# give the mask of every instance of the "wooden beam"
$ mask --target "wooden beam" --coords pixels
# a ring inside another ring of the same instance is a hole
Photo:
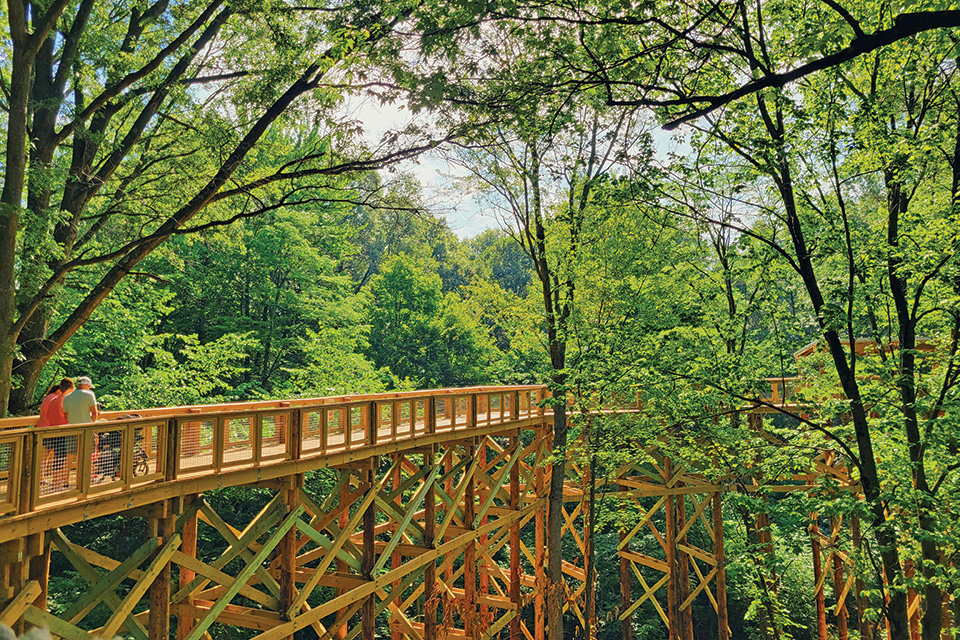
[[[102,637],[113,637],[139,602],[141,598],[165,569],[173,552],[179,547],[181,540],[180,535],[175,533],[166,540],[163,547],[144,572],[142,576],[126,595],[121,606],[114,611],[102,630]]]
[[[60,530],[56,529],[50,532],[51,537],[57,548],[77,570],[80,574],[89,584],[93,585],[100,579],[100,574],[76,552],[76,545],[69,541]],[[136,618],[130,618],[128,622],[127,630],[138,640],[147,640],[147,630]],[[116,611],[122,603],[119,597],[112,591],[107,591],[104,595],[103,601],[111,611]]]
[[[94,583],[88,591],[70,605],[59,617],[71,623],[78,623],[103,600],[105,599],[108,593],[114,593],[117,586],[126,579],[130,578],[132,572],[154,552],[160,547],[160,538],[151,538],[146,541],[123,562],[118,564],[114,569]],[[142,572],[137,571],[140,577],[136,579],[142,578]]]
[[[241,570],[231,585],[229,585],[225,594],[219,598],[203,618],[199,619],[185,640],[200,640],[203,634],[215,620],[252,576],[281,541],[286,534],[297,522],[304,509],[301,504],[291,511],[249,563]]]
[[[42,588],[39,582],[35,580],[29,580],[22,590],[9,602],[0,614],[0,623],[5,624],[12,627],[21,617],[27,609],[42,594]]]
[[[490,533],[503,527],[508,527],[515,521],[532,516],[543,507],[545,501],[541,500],[512,516],[498,520],[483,526],[472,534],[459,536],[438,546],[434,552],[409,560],[398,569],[390,571],[374,578],[365,585],[341,596],[329,599],[309,612],[298,615],[294,619],[258,636],[254,640],[277,640],[296,630],[307,627],[313,620],[319,620],[342,607],[361,600],[376,591],[392,584],[397,578],[422,569],[427,563],[464,548],[482,532]]]

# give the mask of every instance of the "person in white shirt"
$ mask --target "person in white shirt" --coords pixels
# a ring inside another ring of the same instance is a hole
[[[77,379],[76,390],[63,398],[63,410],[67,418],[68,424],[82,424],[92,422],[96,422],[99,416],[99,411],[95,395],[92,390],[94,388],[90,378],[85,376]]]

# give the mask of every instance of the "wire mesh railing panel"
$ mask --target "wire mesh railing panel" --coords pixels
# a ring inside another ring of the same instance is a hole
[[[453,404],[450,398],[438,398],[435,402],[436,431],[442,431],[452,428]]]
[[[319,451],[325,448],[324,435],[322,425],[324,410],[305,410],[301,412],[301,449],[303,453],[307,453]]]
[[[489,387],[334,398],[306,402],[286,401],[262,408],[231,405],[228,411],[216,406],[180,408],[181,413],[161,413],[160,409],[144,411],[144,418],[136,414],[113,416],[114,421],[83,426],[67,425],[36,430],[13,431],[9,426],[0,441],[0,517],[23,508],[20,501],[43,509],[76,503],[101,494],[136,486],[138,491],[156,480],[172,480],[182,474],[194,478],[207,471],[242,473],[248,464],[275,464],[297,454],[299,458],[318,459],[325,455],[362,449],[373,444],[412,441],[429,432],[467,432],[474,427],[485,428],[544,413],[538,403],[544,395],[543,387]],[[32,476],[22,481],[24,467],[37,469]],[[169,427],[176,438],[167,443]],[[29,450],[31,460],[18,460]],[[299,444],[291,441],[295,432],[300,438]],[[300,419],[298,430],[291,421]],[[168,458],[174,468],[166,468]]]
[[[427,408],[428,404],[426,400],[417,400],[412,403],[412,410],[411,435],[424,434],[427,430]]]
[[[289,414],[284,414],[262,415],[260,419],[260,459],[265,460],[287,458],[289,434]]]
[[[41,478],[39,494],[40,500],[58,496],[79,490],[78,473],[78,454],[83,434],[82,430],[77,432],[67,433],[41,439],[43,449],[41,467]]]
[[[374,404],[376,413],[377,437],[378,442],[391,441],[395,440],[396,434],[394,428],[394,418],[395,406],[393,402],[387,401],[385,402],[378,402]]]
[[[338,408],[327,411],[327,434],[326,449],[338,449],[346,446],[346,436],[347,432],[346,425],[347,420],[346,416],[347,410],[344,408]]]
[[[215,419],[181,421],[180,428],[179,469],[188,471],[214,468],[214,445],[216,426]]]
[[[503,406],[503,394],[485,394],[482,398],[482,410],[478,410],[478,423],[493,424],[502,422],[504,417]]]
[[[124,480],[124,460],[126,451],[124,446],[125,434],[123,429],[101,427],[93,431],[93,445],[89,454],[91,473],[91,489],[100,488],[107,488],[120,483]]]
[[[165,473],[163,452],[165,450],[162,444],[166,425],[162,423],[152,423],[148,424],[137,424],[131,425],[132,435],[130,446],[131,473],[133,478],[133,482],[139,483],[161,477]]]
[[[362,445],[367,443],[367,420],[365,420],[366,414],[369,409],[365,411],[365,407],[361,406],[354,406],[349,409],[349,431],[350,431],[348,444],[351,448]]]
[[[17,498],[16,493],[18,485],[19,466],[17,457],[20,441],[0,442],[0,515],[15,511],[17,506]]]
[[[457,429],[465,428],[469,425],[471,416],[471,398],[468,396],[461,396],[454,399],[454,424]]]
[[[410,437],[413,433],[413,419],[414,413],[413,408],[416,403],[415,401],[397,401],[397,424],[396,431],[398,437]]]
[[[223,418],[223,438],[222,442],[223,452],[223,465],[237,464],[252,461],[254,456],[253,439],[253,427],[255,418],[251,415],[242,417],[228,418]]]

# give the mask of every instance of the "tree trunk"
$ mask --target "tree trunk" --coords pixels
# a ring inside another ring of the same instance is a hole
[[[3,189],[0,195],[0,417],[6,417],[12,382],[12,373],[17,337],[14,327],[16,315],[16,246],[26,169],[27,121],[32,69],[35,53],[26,48],[25,22],[19,26],[24,29],[20,36],[14,38],[9,91],[10,97],[10,109],[7,121],[7,142]],[[17,18],[11,14],[10,19],[12,32],[16,29]]]
[[[553,408],[554,415],[553,432],[553,452],[554,460],[552,465],[551,480],[548,502],[548,521],[547,544],[548,554],[547,580],[548,640],[564,640],[562,607],[565,598],[564,583],[562,572],[562,553],[561,536],[563,521],[562,509],[565,472],[567,429],[565,398],[561,396]]]

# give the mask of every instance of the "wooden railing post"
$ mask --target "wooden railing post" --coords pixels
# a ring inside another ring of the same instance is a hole
[[[436,431],[436,397],[431,395],[427,399],[425,403],[425,430],[427,434],[434,434]]]
[[[289,430],[288,445],[287,449],[289,459],[294,460],[298,460],[302,457],[303,443],[303,434],[305,431],[302,423],[303,415],[300,409],[295,408],[291,410],[288,419]]]
[[[164,470],[164,477],[166,481],[176,480],[179,470],[179,465],[181,445],[180,438],[181,433],[180,428],[180,424],[178,420],[172,418],[167,421],[167,426],[164,445],[165,449]]]
[[[23,514],[34,510],[36,500],[39,494],[40,480],[40,471],[42,467],[41,441],[38,433],[35,431],[24,436],[21,440],[22,445],[20,449],[16,464],[10,477],[16,479],[19,483],[17,501],[17,512]]]

